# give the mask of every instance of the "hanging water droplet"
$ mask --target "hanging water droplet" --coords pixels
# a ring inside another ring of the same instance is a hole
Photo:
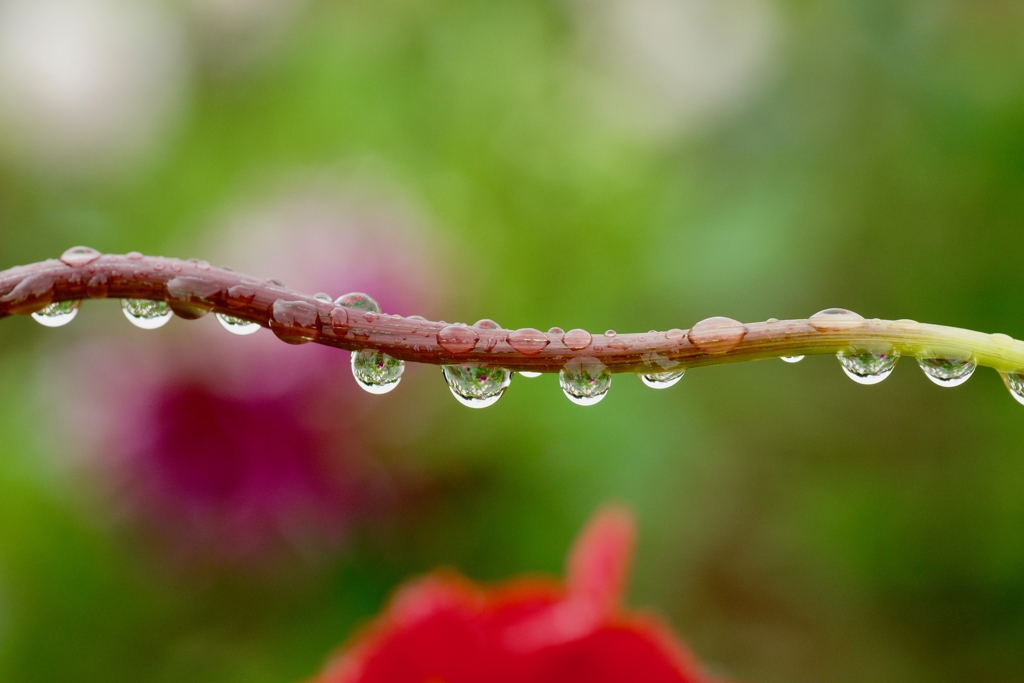
[[[352,373],[359,386],[371,394],[385,394],[394,389],[399,383],[405,367],[404,361],[398,360],[381,351],[369,349],[352,352],[351,357]]]
[[[803,355],[798,355],[796,356],[784,356],[780,359],[788,363],[797,363],[803,360],[806,357]]]
[[[442,366],[443,375],[452,393],[459,402],[471,408],[485,408],[497,402],[511,382],[512,372],[499,368],[490,368],[474,364]]]
[[[574,403],[585,406],[594,405],[603,399],[610,389],[612,378],[605,365],[596,358],[585,356],[572,359],[566,364],[559,373],[560,385],[567,398]]]
[[[845,352],[840,352],[837,356],[845,373],[858,384],[871,385],[879,383],[888,377],[894,368],[899,358],[899,354],[894,349],[884,353],[852,350]]]
[[[81,305],[81,300],[67,301],[52,303],[38,311],[31,313],[32,318],[41,324],[47,327],[59,327],[70,323],[77,315]]]
[[[177,316],[187,320],[193,320],[204,316],[212,309],[213,305],[212,299],[220,293],[221,288],[219,284],[200,277],[190,276],[176,276],[166,283],[168,305]]]
[[[534,355],[541,352],[550,342],[544,333],[538,330],[531,328],[523,328],[511,332],[508,336],[508,342],[516,351],[525,355]]]
[[[122,299],[122,310],[130,322],[139,328],[148,330],[160,328],[168,322],[174,314],[166,302],[140,299]]]
[[[364,293],[358,292],[354,292],[341,296],[333,302],[337,305],[375,313],[380,313],[381,309],[378,303],[371,297]]]
[[[445,350],[453,354],[464,354],[470,352],[476,345],[479,339],[478,333],[471,328],[461,325],[450,325],[438,331],[436,336],[438,344]]]
[[[718,316],[699,321],[689,330],[688,337],[691,343],[704,353],[711,354],[721,354],[729,352],[739,344],[746,334],[747,330],[743,324],[736,320],[725,317]]]
[[[977,366],[973,358],[965,359],[935,358],[924,358],[918,357],[917,361],[921,369],[930,380],[941,387],[954,387],[963,384],[971,377]]]
[[[812,326],[821,331],[845,329],[856,326],[864,322],[864,318],[860,315],[847,309],[835,308],[830,308],[818,312],[811,316],[808,321]]]
[[[60,260],[70,267],[74,267],[87,265],[98,259],[101,255],[100,251],[84,246],[76,246],[67,250],[61,255]]]
[[[640,374],[641,380],[646,386],[657,389],[664,389],[673,386],[681,380],[685,373],[685,367],[684,369],[657,373],[652,373]]]
[[[1004,372],[999,372],[1007,388],[1010,392],[1013,398],[1024,406],[1024,372],[1016,372],[1012,373]]]
[[[256,332],[260,329],[260,324],[221,313],[217,313],[216,318],[227,331],[240,336],[245,336],[250,335]]]
[[[543,373],[539,372],[527,371],[519,371],[518,374],[525,378],[535,378],[540,377]]]

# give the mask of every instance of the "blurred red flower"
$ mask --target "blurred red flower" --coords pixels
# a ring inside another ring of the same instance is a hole
[[[518,579],[494,588],[481,587],[455,574],[438,574],[415,581],[399,590],[384,614],[340,653],[315,683],[611,683],[639,681],[646,683],[710,683],[689,653],[665,625],[652,616],[622,610],[620,600],[632,552],[635,520],[626,509],[608,506],[595,515],[570,551],[565,584],[547,579]]]

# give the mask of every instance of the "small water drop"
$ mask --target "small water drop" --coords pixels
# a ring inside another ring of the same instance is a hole
[[[32,318],[41,324],[47,327],[59,327],[70,323],[77,315],[81,305],[81,300],[67,301],[52,303],[38,311],[31,313]]]
[[[315,300],[326,303],[333,303],[333,299],[327,294],[323,292],[317,292],[313,297]]]
[[[617,334],[615,330],[611,329],[610,329],[605,332],[605,336],[608,337],[613,337]]]
[[[341,296],[333,302],[337,305],[375,313],[381,313],[381,308],[377,301],[365,293],[358,292],[354,292]]]
[[[592,342],[592,336],[588,331],[577,328],[569,331],[563,335],[562,342],[566,347],[572,350],[581,350],[587,348]]]
[[[193,276],[176,276],[167,282],[166,286],[167,294],[167,302],[173,312],[180,317],[187,320],[197,319],[207,314],[213,307],[212,298],[219,294],[221,289],[220,285],[202,278]]]
[[[893,350],[883,353],[853,350],[845,352],[840,352],[837,356],[844,371],[851,379],[860,384],[871,385],[879,383],[885,379],[891,374],[899,358],[899,353]]]
[[[640,374],[641,381],[647,386],[656,389],[663,389],[671,387],[680,381],[685,373],[685,367],[684,369],[657,373],[652,373]]]
[[[126,257],[130,260],[141,260],[144,258],[143,254],[137,251],[131,251],[126,254]]]
[[[796,356],[784,356],[780,359],[788,363],[797,363],[803,360],[806,357],[803,355],[798,355]]]
[[[731,351],[742,341],[747,331],[746,327],[738,321],[725,317],[717,316],[697,322],[690,330],[688,334],[689,341],[701,351],[708,354],[722,354]]]
[[[809,318],[808,322],[819,331],[845,329],[856,326],[864,322],[864,318],[860,315],[847,309],[835,308],[830,308],[817,312]]]
[[[497,402],[511,382],[512,372],[503,369],[483,367],[477,364],[462,364],[456,365],[442,366],[443,375],[452,393],[459,402],[471,408],[485,408]]]
[[[244,285],[236,285],[229,288],[227,292],[226,304],[233,308],[240,308],[249,305],[255,299],[256,291],[251,287]]]
[[[990,335],[993,341],[994,341],[1000,345],[1009,346],[1013,344],[1014,340],[1011,336],[1003,333],[994,333]]]
[[[471,328],[461,325],[450,325],[438,331],[436,337],[439,345],[445,350],[453,354],[464,354],[470,352],[476,345],[479,339],[478,333]]]
[[[73,267],[87,265],[95,261],[101,256],[100,252],[89,247],[81,246],[76,246],[67,250],[61,255],[60,260],[68,266]]]
[[[122,310],[130,322],[138,328],[150,330],[160,328],[168,322],[173,315],[173,312],[165,301],[158,301],[139,299],[122,299]]]
[[[918,357],[917,361],[921,369],[930,380],[941,387],[954,387],[965,383],[973,374],[977,366],[973,358],[965,359],[933,358],[926,358]]]
[[[352,352],[351,359],[352,373],[359,386],[368,392],[376,395],[388,393],[399,384],[405,365],[404,361],[398,360],[381,351],[369,349]]]
[[[312,305],[305,301],[291,301],[279,298],[273,305],[269,322],[271,330],[281,340],[290,344],[302,344],[313,341],[319,336],[321,323],[316,308]]]
[[[768,318],[766,322],[770,324],[772,324],[780,322],[779,319],[775,318]]]
[[[540,377],[543,373],[539,372],[527,371],[519,371],[518,374],[525,378],[535,378]]]
[[[221,313],[216,313],[216,318],[225,329],[230,332],[237,335],[244,336],[250,335],[256,332],[260,329],[260,324]]]
[[[551,327],[548,331],[549,334],[563,335],[565,331],[561,328],[556,326],[555,327]]]
[[[594,405],[600,401],[607,395],[611,385],[612,377],[605,366],[597,358],[582,356],[573,359],[566,363],[559,374],[560,385],[566,397],[575,404],[586,406]]]
[[[1019,403],[1024,404],[1024,372],[999,372],[1007,388],[1010,392],[1012,397]]]
[[[488,319],[483,319],[476,322],[473,327],[484,329],[500,329],[500,325],[496,322],[492,320]]]
[[[549,344],[549,340],[543,332],[532,328],[522,328],[511,332],[508,336],[508,342],[516,351],[525,355],[534,355],[541,352]]]

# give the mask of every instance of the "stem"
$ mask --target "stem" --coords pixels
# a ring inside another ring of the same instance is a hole
[[[0,317],[35,312],[52,303],[73,300],[112,298],[167,301],[179,316],[190,320],[211,311],[258,323],[289,342],[310,341],[347,350],[377,349],[401,360],[433,364],[477,363],[516,371],[557,372],[572,358],[595,359],[613,372],[652,372],[797,355],[832,354],[849,350],[891,352],[906,356],[969,358],[1005,373],[1024,369],[1024,343],[1005,336],[910,321],[866,320],[840,316],[743,324],[718,318],[691,328],[639,334],[593,335],[589,344],[578,343],[559,332],[453,327],[444,323],[340,307],[267,280],[261,280],[202,262],[128,254],[77,258],[68,254],[90,252],[76,247],[63,257],[0,271]]]

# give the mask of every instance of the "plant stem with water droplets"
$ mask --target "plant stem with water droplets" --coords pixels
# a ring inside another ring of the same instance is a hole
[[[375,348],[403,361],[444,365],[475,363],[517,371],[558,373],[573,358],[605,366],[609,372],[647,373],[753,360],[862,350],[928,358],[964,357],[1006,373],[1024,370],[1024,343],[1009,337],[905,320],[837,320],[833,323],[804,319],[741,324],[724,318],[709,319],[692,328],[635,334],[590,334],[581,330],[542,332],[533,329],[510,330],[489,326],[459,328],[419,318],[374,313],[337,305],[268,280],[262,280],[201,262],[139,255],[103,255],[76,247],[63,257],[0,271],[0,317],[31,314],[57,302],[109,298],[166,301],[180,318],[191,319],[213,312],[274,329],[279,336],[294,343],[310,341],[351,351]]]

